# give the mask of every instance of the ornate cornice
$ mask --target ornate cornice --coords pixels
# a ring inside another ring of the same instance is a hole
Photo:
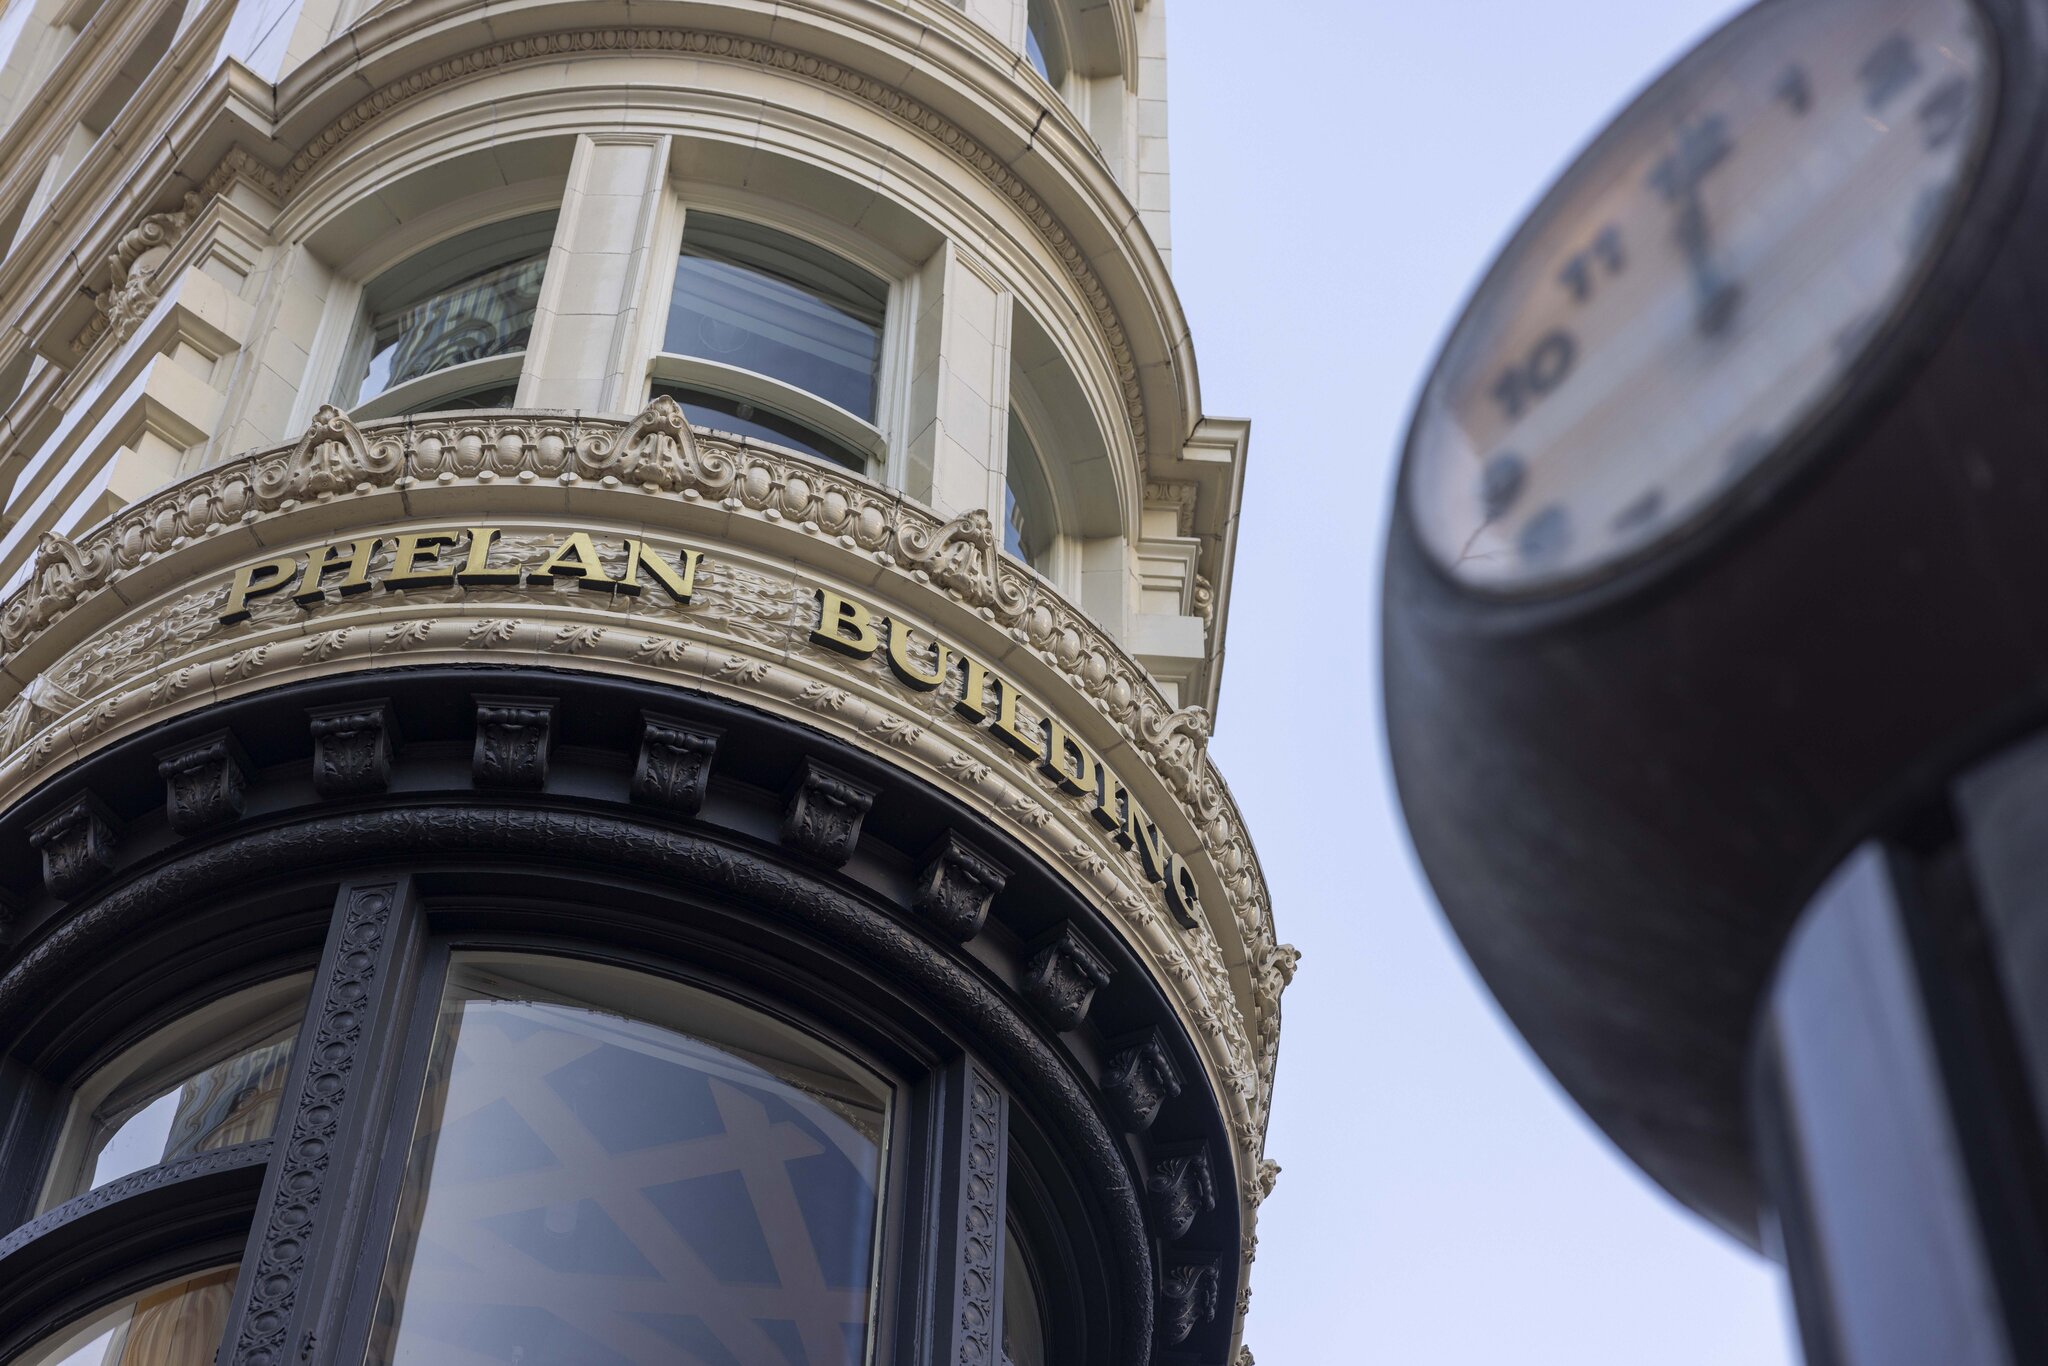
[[[642,672],[757,697],[857,736],[1018,824],[1110,907],[1164,969],[1241,1115],[1240,1173],[1256,1185],[1284,986],[1295,955],[1275,942],[1266,890],[1242,819],[1206,753],[1207,723],[1201,708],[1172,708],[1140,665],[1041,579],[1002,556],[985,512],[945,520],[894,492],[801,457],[692,430],[666,398],[630,420],[492,412],[357,426],[327,408],[300,442],[234,459],[165,489],[73,540],[45,536],[26,584],[0,605],[1,689],[18,689],[0,709],[0,797],[17,797],[57,763],[158,716],[306,672],[521,654],[558,666]],[[752,525],[751,541],[795,535],[796,561],[871,565],[883,595],[912,602],[933,593],[1064,680],[1074,704],[1092,706],[1185,813],[1219,896],[1203,928],[1184,932],[1166,916],[1124,852],[1087,821],[1056,821],[1043,774],[956,717],[941,696],[909,690],[878,663],[848,664],[826,651],[800,669],[790,659],[794,581],[738,565],[710,581],[688,613],[610,612],[599,597],[540,586],[453,589],[341,599],[306,611],[281,594],[252,603],[253,620],[227,629],[218,623],[221,576],[236,559],[383,516],[462,517],[464,489],[493,489],[493,507],[577,508],[629,526]],[[1247,990],[1235,987],[1216,934],[1228,932],[1244,954]]]

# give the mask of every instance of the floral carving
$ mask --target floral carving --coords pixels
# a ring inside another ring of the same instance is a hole
[[[551,699],[539,698],[478,696],[476,700],[476,728],[472,767],[474,779],[479,786],[502,788],[538,789],[545,785],[555,705]]]
[[[641,743],[631,784],[634,800],[668,808],[684,815],[693,815],[701,809],[721,732],[658,713],[644,711]]]
[[[29,842],[42,856],[45,887],[57,899],[69,899],[112,871],[116,865],[117,824],[109,811],[88,791],[29,828]]]
[[[998,1264],[1004,1219],[1001,1203],[1001,1146],[1004,1130],[1002,1097],[991,1079],[972,1066],[968,1070],[968,1103],[964,1149],[965,1163],[960,1218],[962,1276],[955,1358],[957,1366],[995,1366],[997,1359],[995,1341],[1000,1309],[996,1299]]]
[[[1197,1327],[1214,1321],[1218,1305],[1218,1269],[1213,1261],[1175,1263],[1163,1268],[1158,1319],[1160,1340],[1167,1346],[1176,1346],[1188,1339]]]
[[[1197,1218],[1215,1207],[1215,1190],[1208,1149],[1205,1144],[1198,1144],[1184,1151],[1157,1157],[1146,1187],[1153,1215],[1163,1236],[1170,1241],[1183,1237]]]
[[[1109,1060],[1100,1085],[1111,1108],[1128,1131],[1136,1134],[1149,1128],[1163,1104],[1180,1094],[1183,1082],[1156,1028],[1117,1052]]]
[[[827,766],[806,757],[791,788],[782,827],[782,840],[817,861],[837,868],[850,859],[857,844],[862,823],[875,797],[874,790]]]
[[[393,741],[389,702],[383,700],[319,708],[309,712],[314,748],[312,785],[322,796],[335,797],[382,791],[388,786],[393,754]]]
[[[1007,880],[1007,871],[951,830],[928,857],[913,896],[913,907],[953,940],[964,943],[980,931],[995,895],[1001,891]]]
[[[227,731],[218,731],[200,740],[159,755],[158,773],[164,782],[167,820],[180,835],[190,835],[235,819],[243,812],[247,776],[234,739]]]
[[[352,491],[361,486],[387,485],[395,480],[404,462],[400,450],[387,442],[373,449],[353,422],[336,405],[321,405],[302,439],[284,459],[258,468],[255,488],[261,499],[306,501]]]
[[[1077,1028],[1086,1015],[1095,992],[1110,981],[1111,971],[1071,922],[1063,923],[1028,959],[1022,981],[1023,992],[1055,1028],[1063,1032]]]

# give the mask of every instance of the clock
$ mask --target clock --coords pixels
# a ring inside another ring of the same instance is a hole
[[[1411,524],[1436,565],[1464,588],[1491,595],[1555,594],[1605,577],[1679,542],[1812,428],[1853,381],[1937,257],[1970,186],[1995,102],[1991,35],[1972,0],[1764,0],[1710,38],[1636,100],[1553,187],[1483,280],[1426,383],[1409,435],[1403,494]]]

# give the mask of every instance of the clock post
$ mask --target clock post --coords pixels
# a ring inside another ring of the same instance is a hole
[[[1387,728],[1403,808],[1434,891],[1476,965],[1537,1054],[1620,1147],[1682,1202],[1787,1265],[1809,1361],[1827,1366],[2013,1366],[2048,1355],[2048,837],[2048,309],[2048,145],[2042,96],[2048,0],[1764,0],[1675,65],[1568,169],[1481,282],[1416,405],[1387,550],[1383,623]]]

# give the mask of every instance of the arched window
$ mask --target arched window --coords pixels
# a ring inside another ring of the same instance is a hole
[[[656,390],[677,398],[694,423],[776,442],[861,471],[883,447],[875,427],[888,281],[805,239],[754,222],[696,210],[688,214],[667,315],[662,354],[655,363]]]
[[[132,1173],[183,1158],[271,1136],[309,983],[300,976],[244,991],[161,1029],[95,1071],[76,1088],[40,1206],[46,1209]]]
[[[815,1366],[858,1366],[866,1360],[888,1088],[816,1038],[731,1000],[623,970],[532,957],[459,960],[445,990],[368,1360],[373,1365],[442,1359],[554,1362],[805,1360]],[[506,1305],[503,1276],[518,1275],[517,1305]]]
[[[1025,44],[1026,57],[1035,71],[1056,89],[1062,88],[1066,81],[1070,65],[1062,28],[1050,0],[1030,0],[1027,9]]]
[[[69,1325],[17,1358],[14,1366],[212,1366],[223,1334],[239,1267],[230,1265],[160,1284]]]
[[[1045,573],[1049,568],[1049,556],[1058,530],[1057,513],[1041,456],[1017,407],[1010,408],[1005,476],[1004,547],[1008,553]]]
[[[509,406],[535,320],[556,214],[547,211],[473,229],[426,248],[368,283],[337,400],[364,418],[450,408]]]

